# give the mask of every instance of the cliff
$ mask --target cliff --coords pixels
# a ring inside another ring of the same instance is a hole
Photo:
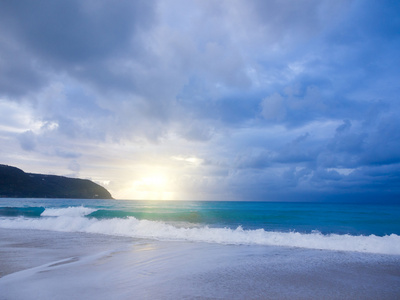
[[[100,199],[112,199],[111,194],[103,187],[89,180],[84,179],[70,178],[61,176],[27,173],[15,167],[4,165],[0,165],[0,197],[21,198],[63,198]]]

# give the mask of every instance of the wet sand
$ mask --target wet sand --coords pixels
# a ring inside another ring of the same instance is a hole
[[[66,233],[29,230],[10,230],[0,229],[0,299],[125,299],[400,299],[400,256],[313,250],[294,248],[255,246],[240,246],[200,243],[170,242],[78,233]]]

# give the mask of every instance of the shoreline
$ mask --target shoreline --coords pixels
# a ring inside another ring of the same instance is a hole
[[[0,229],[0,269],[2,273],[0,280],[0,288],[5,291],[0,299],[31,299],[32,292],[40,290],[40,299],[64,299],[82,297],[86,299],[105,299],[112,297],[119,299],[131,299],[133,296],[138,299],[244,299],[357,299],[396,299],[400,294],[400,256],[394,255],[372,254],[279,247],[261,246],[246,246],[148,240],[83,233],[71,233],[31,230],[16,230]]]

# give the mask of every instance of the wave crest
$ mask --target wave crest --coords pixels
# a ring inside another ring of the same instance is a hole
[[[107,219],[85,218],[85,216],[96,210],[83,207],[70,207],[59,209],[46,209],[41,216],[51,216],[56,218],[0,218],[0,227],[14,229],[30,229],[72,232],[81,232],[154,239],[165,240],[176,240],[228,244],[260,245],[296,247],[314,249],[342,251],[351,251],[371,253],[392,254],[400,255],[400,236],[393,234],[381,237],[373,235],[365,236],[342,235],[336,234],[324,235],[318,232],[307,233],[266,231],[263,229],[245,230],[241,227],[234,229],[229,228],[191,227],[178,227],[164,222],[144,220],[139,220],[133,217]]]
[[[64,216],[73,217],[83,217],[88,215],[96,211],[96,209],[94,209],[82,206],[77,207],[57,208],[46,208],[41,214],[41,216],[52,217],[60,217]]]

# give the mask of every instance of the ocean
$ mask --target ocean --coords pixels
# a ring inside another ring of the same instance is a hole
[[[400,204],[249,202],[175,201],[142,201],[67,199],[10,199],[2,198],[0,204],[0,299],[198,299],[400,299]]]

